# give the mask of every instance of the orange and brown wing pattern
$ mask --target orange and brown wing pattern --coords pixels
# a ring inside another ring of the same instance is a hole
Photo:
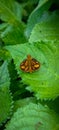
[[[22,70],[26,72],[30,71],[29,70],[28,62],[29,61],[25,60],[20,64],[21,71]]]
[[[29,55],[28,54],[27,59],[24,60],[20,65],[21,70],[23,70],[25,72],[30,72],[30,73],[38,69],[39,69],[40,65],[40,64],[37,60],[33,58]]]
[[[40,64],[37,60],[33,58],[31,62],[32,69],[33,71],[39,69],[40,65]]]

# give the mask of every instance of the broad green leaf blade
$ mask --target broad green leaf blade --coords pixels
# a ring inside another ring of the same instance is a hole
[[[41,19],[43,14],[43,12],[44,14],[46,10],[47,11],[50,7],[52,3],[52,1],[46,0],[43,1],[42,3],[40,0],[38,5],[33,11],[30,15],[29,17],[27,26],[25,34],[28,38],[29,37],[33,28],[35,25],[36,24],[42,21],[41,20],[45,21],[44,20],[46,19]]]
[[[13,45],[22,43],[26,42],[26,39],[24,35],[24,30],[23,29],[21,30],[20,26],[15,26],[9,25],[6,29],[1,32],[1,38],[4,42],[6,44],[15,44]]]
[[[56,12],[55,12],[52,14],[51,15],[47,21],[43,22],[40,23],[35,26],[31,34],[29,41],[29,42],[33,43],[32,42],[42,41],[46,42],[49,41],[53,41],[51,42],[58,40],[59,42],[59,11],[58,11]]]
[[[22,7],[18,4],[20,3],[18,3],[13,0],[8,0],[8,2],[5,1],[7,0],[0,0],[0,19],[7,22],[12,23],[14,24],[16,21],[20,21],[22,12]]]
[[[58,118],[58,116],[46,106],[47,107],[40,105],[42,104],[38,104],[30,103],[29,104],[25,106],[22,108],[22,107],[17,110],[14,114],[11,120],[6,126],[6,130],[48,130],[46,129],[51,130],[55,130],[53,129],[57,130],[56,129],[58,130],[59,129]],[[57,128],[58,126],[58,129]]]
[[[8,118],[9,118],[12,111],[12,97],[9,89],[10,81],[9,75],[8,71],[7,64],[5,61],[4,63],[0,68],[0,124],[6,121],[7,119]]]
[[[58,44],[56,40],[56,43],[50,43],[52,42],[46,43],[42,43],[44,42],[32,44],[27,43],[15,46],[16,45],[12,46],[6,46],[6,49],[8,49],[14,60],[14,64],[15,63],[18,74],[22,77],[23,82],[29,85],[29,87],[27,89],[33,92],[35,92],[35,94],[38,100],[39,98],[42,99],[53,99],[57,97],[58,95],[59,97],[59,42]],[[20,68],[20,63],[24,60],[25,60],[28,54],[29,54],[34,58],[40,62],[40,68],[36,71],[32,72],[34,73],[29,73],[23,72]]]

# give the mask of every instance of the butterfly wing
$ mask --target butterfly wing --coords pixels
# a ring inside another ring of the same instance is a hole
[[[29,72],[28,62],[26,58],[20,65],[21,70],[23,70],[25,72]]]
[[[28,59],[30,60],[26,59],[20,64],[21,71],[22,70],[25,72],[30,72],[30,73],[38,69],[39,69],[40,65],[40,64],[36,59],[32,58],[33,59]]]
[[[39,69],[40,65],[40,64],[37,60],[33,58],[31,62],[32,69],[33,71]]]

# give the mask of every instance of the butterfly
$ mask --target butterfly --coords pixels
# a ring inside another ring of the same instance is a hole
[[[40,64],[36,59],[31,57],[31,55],[27,55],[27,59],[24,60],[20,65],[21,70],[25,72],[29,72],[30,73],[40,68]]]

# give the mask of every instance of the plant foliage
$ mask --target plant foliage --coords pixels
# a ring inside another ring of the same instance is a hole
[[[31,35],[29,39],[29,42],[32,42],[30,43],[40,41],[49,42],[47,41],[55,42],[53,41],[57,42],[58,41],[59,43],[59,14],[58,16],[59,12],[58,10],[57,12],[53,12],[50,16],[48,12],[48,14],[44,14],[46,15],[42,17],[44,18],[45,16],[47,20],[43,21],[45,22],[39,22],[41,23],[37,24],[36,25],[33,30],[32,29]]]
[[[13,103],[11,94],[9,86],[10,86],[10,80],[7,66],[7,62],[5,62],[0,68],[0,124],[6,121],[7,118],[9,118],[12,111]]]
[[[27,90],[34,91],[36,96],[37,96],[38,100],[39,98],[42,99],[52,99],[56,98],[59,94],[59,71],[58,73],[59,64],[58,66],[59,60],[59,54],[58,56],[59,50],[59,43],[56,43],[56,45],[52,43],[46,43],[48,44],[41,42],[42,43],[38,43],[40,42],[33,44],[25,43],[23,46],[22,44],[20,45],[14,46],[16,45],[12,46],[8,46],[6,47],[10,52],[12,56],[12,57],[14,60],[16,67],[17,70],[19,75],[22,77],[23,82],[27,83],[30,86],[26,88],[29,89]],[[39,70],[36,71],[32,73],[24,73],[20,68],[20,64],[25,58],[26,60],[26,56],[29,54],[31,54],[31,56],[38,60],[39,62],[40,60],[40,66]],[[56,65],[57,62],[57,67]],[[27,49],[27,53],[26,51]],[[43,73],[44,71],[44,75]]]
[[[59,128],[58,120],[57,119],[57,115],[53,114],[55,113],[53,112],[46,107],[45,107],[40,104],[36,105],[38,104],[29,103],[29,105],[27,105],[22,108],[22,107],[17,110],[14,114],[13,117],[6,127],[6,130],[11,130],[9,129],[13,130],[17,130],[15,129],[20,130],[18,129],[24,130],[28,130],[26,129],[31,130],[35,130],[33,129],[38,130],[36,129],[41,130],[48,130],[46,129],[50,130],[53,130],[57,128]],[[17,123],[16,121],[17,119]]]
[[[59,130],[59,1],[57,0],[7,0],[0,0],[0,129],[3,130],[20,130],[18,129],[25,130]],[[34,64],[35,63],[40,64],[40,67],[37,69],[35,69]],[[26,69],[34,69],[34,71],[30,73],[31,72],[26,72]],[[21,67],[23,67],[25,71],[23,71]],[[24,66],[21,65],[22,62]],[[30,54],[30,59],[29,57]]]

